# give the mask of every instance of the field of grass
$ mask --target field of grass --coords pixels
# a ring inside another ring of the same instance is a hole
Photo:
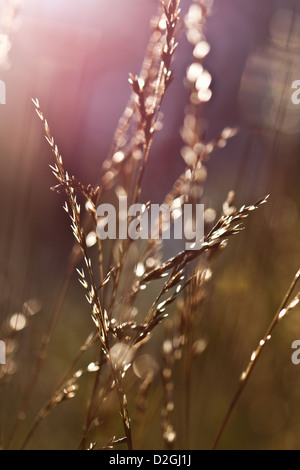
[[[300,191],[299,187],[300,107],[293,99],[293,82],[300,79],[300,8],[294,1],[250,2],[243,0],[89,0],[85,2],[0,1],[0,94],[0,179],[1,213],[0,250],[0,345],[0,360],[5,351],[5,364],[0,364],[0,449],[188,450],[217,449],[298,449],[300,440],[300,371],[297,350],[300,346],[299,300],[300,270]],[[193,225],[198,230],[195,208],[203,204],[203,235],[200,246],[189,246],[183,239],[161,236],[175,227],[187,204],[194,208]],[[101,237],[109,221],[98,211],[103,203],[116,208],[116,236]],[[154,220],[152,236],[143,236],[142,224],[154,205],[164,205],[166,211]],[[128,205],[140,204],[136,217],[118,211],[120,197],[127,198]],[[118,228],[134,226],[136,236],[120,236]]]

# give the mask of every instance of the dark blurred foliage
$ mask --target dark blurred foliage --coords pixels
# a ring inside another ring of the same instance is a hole
[[[1,215],[0,248],[0,326],[30,298],[38,298],[43,308],[24,332],[20,332],[15,373],[8,384],[1,386],[1,431],[2,446],[10,433],[32,374],[32,365],[50,320],[50,316],[67,269],[67,262],[73,240],[66,215],[62,209],[63,197],[48,190],[55,183],[48,166],[52,158],[31,102],[31,97],[38,97],[69,171],[85,183],[97,184],[97,176],[111,146],[115,127],[129,97],[128,72],[138,74],[150,32],[149,23],[156,10],[157,2],[153,0],[89,0],[85,2],[33,0],[24,3],[20,13],[20,24],[13,37],[9,69],[0,73],[7,86],[7,104],[0,106],[0,193]],[[264,333],[299,265],[299,220],[300,198],[299,185],[300,109],[291,104],[291,82],[300,78],[300,3],[287,0],[250,1],[244,0],[215,0],[213,13],[207,24],[207,39],[212,48],[205,63],[213,78],[211,101],[203,106],[203,123],[208,139],[215,137],[225,126],[238,126],[241,132],[224,148],[217,151],[207,165],[208,173],[204,194],[206,203],[220,214],[229,190],[236,192],[235,205],[249,204],[270,192],[270,201],[245,222],[246,230],[232,241],[215,262],[207,298],[202,307],[203,331],[198,333],[206,339],[208,346],[195,365],[192,395],[191,445],[197,449],[209,447],[238,384],[239,376],[258,340]],[[300,337],[299,315],[296,311],[281,323],[259,363],[234,413],[221,442],[221,447],[233,449],[299,449],[300,394],[300,371],[291,361],[291,342]],[[145,176],[142,198],[159,203],[185,166],[179,152],[182,145],[179,131],[183,121],[187,95],[183,85],[186,69],[192,60],[192,50],[182,33],[173,66],[175,78],[163,104],[164,126],[156,137]],[[21,426],[14,445],[20,445],[23,433],[53,389],[92,327],[83,292],[74,276],[48,352],[48,358],[33,393],[28,418]],[[46,418],[30,442],[29,448],[74,448],[79,442],[81,425],[91,384],[86,380],[77,398],[60,406]],[[159,434],[159,408],[151,420],[144,448],[158,448],[163,445]],[[181,388],[176,390],[177,421],[180,439]],[[115,422],[101,430],[108,439],[115,431]],[[182,1],[183,14],[190,2]]]

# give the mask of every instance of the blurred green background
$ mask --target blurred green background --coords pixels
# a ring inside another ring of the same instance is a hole
[[[21,6],[9,54],[10,65],[2,68],[0,77],[7,85],[6,105],[0,105],[0,340],[6,335],[11,316],[22,309],[29,299],[35,299],[37,314],[31,317],[26,328],[15,335],[15,349],[9,357],[10,379],[0,384],[0,443],[3,448],[13,434],[12,448],[19,448],[37,412],[51,395],[62,375],[93,328],[83,291],[74,275],[49,347],[41,373],[31,395],[27,414],[14,436],[13,429],[35,371],[36,355],[42,343],[66,273],[73,239],[63,206],[63,198],[48,189],[55,183],[48,166],[52,157],[30,98],[38,97],[68,170],[85,183],[97,184],[97,175],[110,149],[115,128],[129,97],[128,72],[138,74],[150,33],[149,23],[157,8],[156,0],[89,0],[85,2],[28,0]],[[199,338],[205,338],[207,347],[194,363],[191,398],[190,444],[193,449],[209,449],[238,385],[240,375],[277,309],[299,265],[300,192],[299,188],[300,108],[291,103],[291,83],[300,78],[300,2],[285,0],[278,1],[215,0],[212,14],[207,23],[206,35],[212,49],[204,64],[213,77],[211,101],[201,108],[208,139],[213,138],[226,126],[237,126],[240,130],[224,149],[217,150],[207,165],[208,175],[204,190],[205,203],[220,214],[229,190],[235,190],[235,206],[249,204],[270,193],[270,201],[245,221],[246,230],[233,239],[213,264],[213,276],[207,287],[207,296],[199,311]],[[281,322],[265,350],[236,408],[220,443],[223,449],[300,449],[300,368],[291,362],[291,343],[300,337],[299,309]],[[185,167],[179,151],[182,145],[180,133],[188,97],[182,82],[193,55],[190,46],[182,33],[173,65],[175,79],[163,103],[164,127],[156,136],[145,177],[142,198],[159,203]],[[42,422],[26,448],[34,449],[73,449],[78,445],[93,378],[91,374],[82,379],[76,398],[56,407]],[[149,411],[141,448],[156,449],[164,448],[160,430],[161,380],[158,372],[149,390]],[[121,436],[121,422],[110,398],[99,415],[100,426],[92,437],[101,446],[114,435]],[[182,413],[182,369],[179,363],[176,372],[174,425],[177,433],[176,448],[183,448]],[[156,332],[146,348],[160,364],[163,327]],[[129,410],[135,413],[135,395],[139,382],[137,378],[128,379]],[[82,358],[82,367],[94,360],[97,354],[96,346]],[[182,1],[183,15],[191,2]]]

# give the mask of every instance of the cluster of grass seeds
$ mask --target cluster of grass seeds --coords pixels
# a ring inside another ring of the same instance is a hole
[[[202,63],[210,49],[205,37],[204,29],[206,20],[211,11],[212,3],[202,0],[192,2],[183,22],[180,16],[180,0],[159,2],[158,14],[151,22],[152,32],[139,76],[130,74],[129,79],[131,94],[124,112],[119,121],[109,156],[105,159],[97,186],[85,185],[67,171],[38,99],[33,100],[36,111],[43,125],[46,140],[52,151],[54,162],[50,167],[57,182],[53,189],[65,196],[64,209],[68,216],[75,241],[69,260],[67,273],[34,369],[34,376],[29,393],[35,385],[75,269],[84,291],[94,328],[83,344],[49,399],[40,409],[24,438],[22,448],[26,447],[41,422],[57,405],[76,396],[81,378],[87,374],[93,374],[94,382],[77,449],[112,449],[122,445],[131,450],[141,447],[141,437],[146,426],[149,396],[158,364],[154,358],[143,350],[160,324],[165,322],[165,335],[161,347],[162,360],[160,367],[163,395],[161,401],[160,418],[163,442],[167,449],[173,449],[177,445],[175,393],[176,361],[183,361],[183,425],[185,442],[181,445],[190,448],[189,435],[191,408],[191,386],[194,358],[206,348],[205,340],[196,336],[199,322],[199,309],[206,294],[205,284],[211,279],[214,259],[226,246],[229,238],[240,233],[243,228],[243,222],[250,214],[267,201],[267,197],[237,209],[234,205],[234,194],[230,190],[218,217],[216,209],[205,207],[205,232],[200,249],[183,249],[167,259],[163,259],[163,241],[159,236],[143,241],[128,239],[114,241],[107,261],[104,255],[104,240],[97,238],[97,205],[106,201],[109,193],[127,196],[129,205],[138,202],[142,193],[145,171],[155,135],[161,128],[163,99],[173,80],[172,62],[176,49],[180,27],[184,24],[187,38],[193,48],[193,58],[187,70],[185,82],[189,103],[184,111],[181,132],[183,143],[181,154],[186,166],[166,195],[163,202],[174,212],[181,213],[185,203],[201,204],[207,172],[205,164],[217,149],[222,147],[237,133],[236,129],[226,128],[212,141],[206,142],[201,119],[201,105],[211,98],[210,85],[212,78]],[[299,302],[299,294],[290,303],[290,297],[299,277],[299,271],[272,324],[252,355],[248,366],[241,377],[240,386],[221,427],[213,448],[216,448],[238,398],[244,388],[252,370],[278,321]],[[121,416],[122,435],[114,435],[106,442],[96,442],[92,440],[97,433],[102,404],[114,394],[118,409],[112,411]],[[77,363],[91,347],[98,345],[97,357],[83,368],[78,368]],[[140,379],[133,394],[127,378],[133,368]],[[161,214],[156,221],[156,231],[160,236],[164,222]],[[150,306],[137,302],[151,290]],[[25,416],[28,405],[26,401],[20,410]],[[14,425],[15,433],[20,419]],[[135,406],[133,417],[130,411]]]

